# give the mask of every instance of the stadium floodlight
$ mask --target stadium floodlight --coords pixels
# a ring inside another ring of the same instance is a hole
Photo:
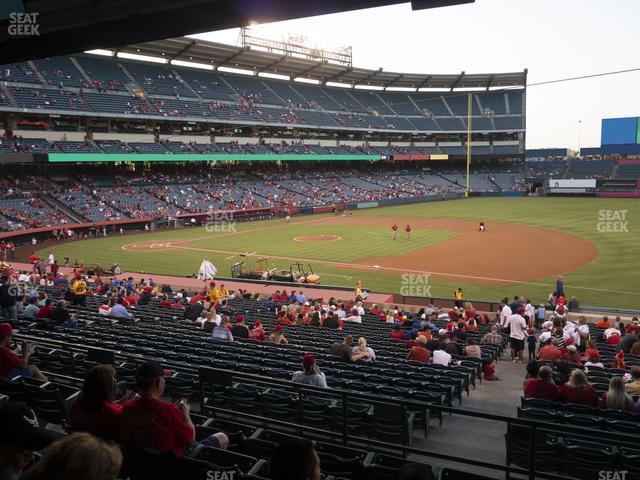
[[[332,82],[328,81],[327,83],[326,81],[326,85],[331,87],[346,88],[351,88],[354,86],[352,85],[347,83],[339,82]]]
[[[125,52],[118,52],[116,57],[136,60],[145,61],[157,63],[161,63],[165,64],[169,61],[165,58],[155,57],[144,55]]]
[[[95,49],[93,50],[88,50],[84,52],[84,53],[96,55],[107,56],[114,56],[114,51],[103,49]]]
[[[228,67],[224,66],[220,66],[216,69],[223,72],[232,73],[237,73],[239,74],[252,76],[256,75],[255,71],[238,68]]]
[[[259,71],[258,76],[268,78],[283,80],[290,80],[291,78],[290,76],[281,74],[266,72],[260,72]]]
[[[214,66],[209,64],[205,64],[193,62],[174,59],[169,62],[173,65],[182,66],[201,69],[210,70],[214,70]]]
[[[315,79],[308,78],[302,77],[295,77],[294,80],[295,81],[302,83],[306,83],[318,85],[320,84],[320,81]]]

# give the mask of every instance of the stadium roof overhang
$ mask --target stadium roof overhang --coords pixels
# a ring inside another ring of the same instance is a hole
[[[0,5],[0,64],[73,53],[98,48],[110,48],[119,45],[187,35],[243,26],[253,22],[263,23],[409,2],[405,0],[327,0],[310,2],[297,0],[60,0],[1,0]],[[413,10],[474,2],[475,0],[411,0]]]
[[[185,37],[126,45],[113,51],[115,51],[209,65],[216,68],[223,67],[249,70],[255,73],[268,73],[288,76],[294,78],[300,77],[317,81],[321,83],[331,82],[347,84],[353,86],[357,85],[388,88],[435,89],[480,89],[514,87],[525,87],[527,71],[507,73],[471,74],[463,72],[456,74],[426,74],[389,72],[381,68],[376,70],[341,65],[327,61],[318,61],[277,53],[271,53],[253,48],[222,44]]]

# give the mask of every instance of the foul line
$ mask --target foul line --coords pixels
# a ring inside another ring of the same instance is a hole
[[[147,242],[134,242],[120,246],[121,250],[130,251],[155,251],[172,248],[179,248],[176,246],[171,244],[179,242],[191,242],[208,239],[219,238],[253,232],[273,229],[282,227],[282,224],[275,225],[225,233],[217,235],[210,235],[192,238],[171,240],[167,242],[159,241],[155,242],[151,241]],[[143,244],[149,244],[151,243],[167,243],[171,245],[164,248],[139,250],[134,248],[129,249],[128,246]],[[291,222],[284,225],[296,225],[322,222],[327,220],[327,218],[315,218],[317,219],[297,222]],[[228,252],[233,253],[237,254],[237,252]]]
[[[554,284],[507,279],[479,276],[458,274],[443,272],[433,272],[375,265],[369,265],[313,259],[307,259],[298,257],[280,256],[263,254],[276,259],[309,262],[330,265],[347,267],[356,269],[373,270],[377,271],[382,270],[443,276],[466,279],[484,280],[505,283],[512,283],[541,286],[554,286]],[[170,248],[225,254],[237,254],[239,253],[227,250],[211,249],[183,246],[171,246]],[[571,289],[577,289],[588,290],[612,293],[618,293],[634,295],[640,295],[640,292],[633,292],[594,288],[571,285]]]

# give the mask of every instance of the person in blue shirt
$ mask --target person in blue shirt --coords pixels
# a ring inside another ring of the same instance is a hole
[[[296,301],[301,304],[301,305],[305,303],[306,299],[302,291],[298,291],[300,292],[296,295]]]
[[[111,316],[122,318],[132,318],[132,314],[124,307],[123,302],[123,298],[119,297],[116,304],[112,307],[111,312]]]

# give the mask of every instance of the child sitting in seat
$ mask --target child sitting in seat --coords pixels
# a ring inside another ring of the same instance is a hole
[[[495,368],[495,361],[492,361],[494,362],[486,363],[483,367],[483,369],[484,379],[488,381],[498,381],[502,380],[495,374],[496,369]]]

